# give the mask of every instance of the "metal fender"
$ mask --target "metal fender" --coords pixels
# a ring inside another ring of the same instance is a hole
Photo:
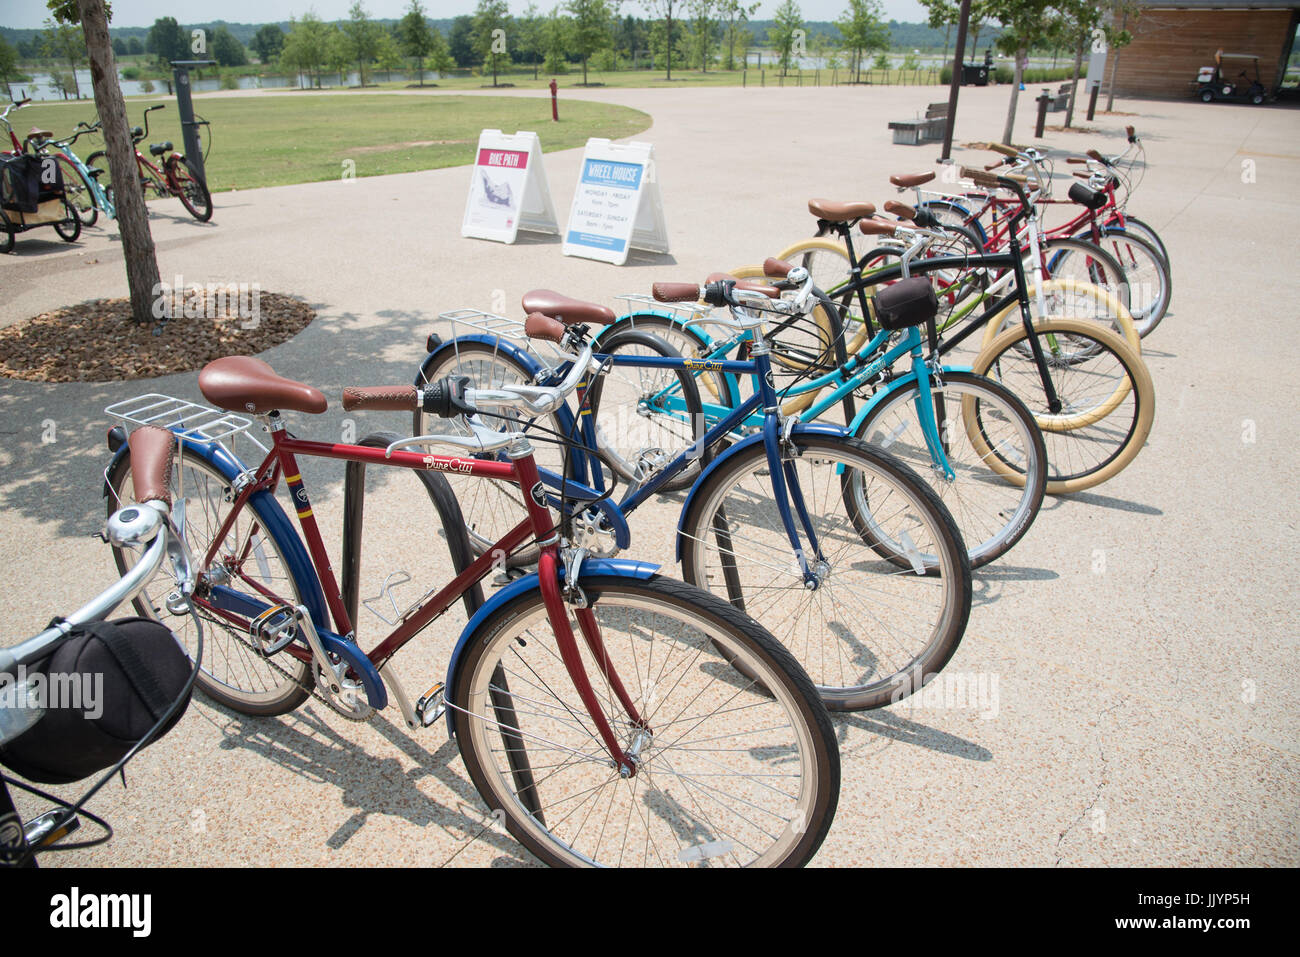
[[[866,406],[857,413],[850,424],[848,431],[853,435],[857,435],[858,430],[875,408],[883,402],[897,390],[915,381],[915,374],[910,372],[905,375],[890,382],[888,387],[874,394]],[[943,373],[962,373],[973,374],[973,368],[965,365],[942,365]]]
[[[455,342],[473,341],[494,346],[499,351],[522,365],[535,375],[544,368],[540,362],[528,351],[517,346],[508,340],[487,334],[468,334],[443,341],[429,353],[421,364],[419,372],[414,384],[418,388],[426,383],[424,372],[429,363],[449,350],[455,351]]]
[[[695,496],[711,475],[732,458],[754,444],[763,442],[764,438],[762,433],[758,432],[731,446],[714,460],[704,471],[689,492],[679,515],[675,555],[677,562],[681,561],[683,543],[685,539],[684,522],[692,506]],[[849,437],[849,433],[841,427],[823,423],[801,423],[794,426],[791,434],[829,435],[839,437]]]
[[[445,685],[446,693],[449,697],[453,693],[463,652],[482,623],[499,608],[528,592],[540,590],[538,575],[534,572],[512,582],[494,593],[468,621],[450,657]],[[580,582],[590,576],[613,576],[645,580],[657,573],[660,565],[627,559],[590,559],[582,561],[579,577]],[[455,735],[455,709],[447,708],[448,733]],[[563,578],[564,570],[561,565],[560,572]]]
[[[308,593],[299,596],[310,613],[314,624],[320,629],[328,629],[330,625],[326,604],[315,570],[298,534],[277,500],[269,492],[263,491],[250,496],[249,505],[254,508],[268,534],[283,550],[285,559],[292,569],[296,580],[306,585]],[[244,469],[242,463],[221,445],[190,442],[185,445],[232,482]],[[118,459],[129,454],[128,444],[124,442],[115,453],[106,476],[117,465]],[[112,494],[105,477],[104,497]]]

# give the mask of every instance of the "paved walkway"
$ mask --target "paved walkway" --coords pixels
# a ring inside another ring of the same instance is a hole
[[[997,701],[960,709],[912,699],[881,711],[836,718],[845,766],[839,815],[817,861],[830,865],[1295,865],[1300,862],[1300,695],[1295,660],[1297,346],[1291,339],[1300,299],[1295,224],[1300,214],[1300,113],[1284,108],[1125,100],[1133,116],[1097,116],[1097,135],[1048,134],[1048,147],[1119,149],[1124,123],[1138,124],[1152,165],[1132,207],[1163,233],[1174,260],[1174,307],[1146,351],[1160,398],[1153,435],[1135,465],[1098,490],[1048,502],[1032,532],[1006,559],[978,573],[970,629],[949,671],[996,681]],[[537,238],[512,247],[458,237],[468,179],[465,168],[220,194],[213,223],[195,224],[174,200],[155,204],[152,221],[163,277],[250,282],[306,297],[321,315],[307,331],[265,356],[282,374],[307,379],[335,398],[344,384],[409,381],[439,311],[466,305],[515,313],[524,290],[545,285],[595,300],[760,259],[810,231],[806,197],[886,200],[888,173],[929,167],[937,148],[891,146],[886,121],[911,116],[936,96],[934,88],[587,91],[650,112],[665,204],[673,255],[640,257],[623,269],[561,256],[557,239]],[[441,725],[411,738],[394,713],[355,725],[313,703],[282,720],[250,720],[197,699],[181,727],[129,769],[130,790],[109,786],[94,807],[118,829],[113,843],[76,859],[97,864],[518,864],[532,859],[489,822]],[[140,391],[198,395],[193,374],[122,385],[0,383],[0,609],[9,639],[31,633],[112,579],[108,549],[88,537],[102,520],[103,406]],[[17,256],[0,257],[0,325],[83,299],[126,294],[114,226],[89,231],[75,248],[21,237]],[[995,138],[1002,126],[1007,88],[964,91],[956,142]],[[398,659],[409,687],[436,680],[460,623],[449,614],[415,653]],[[399,562],[430,550],[399,509],[386,527],[385,554],[366,561],[376,583]],[[633,522],[635,557],[670,562],[669,501]],[[578,150],[547,155],[546,172],[563,219],[576,184]],[[339,468],[308,470],[329,535],[337,536]],[[321,438],[341,434],[345,416],[337,408],[294,429]],[[402,415],[357,415],[357,430],[408,428]],[[1023,97],[1018,140],[1031,131],[1033,88]],[[541,101],[536,127],[545,140],[548,110]]]

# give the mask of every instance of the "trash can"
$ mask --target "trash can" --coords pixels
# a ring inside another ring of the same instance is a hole
[[[962,73],[962,85],[987,86],[989,78],[989,70],[987,66],[983,64],[963,64]]]

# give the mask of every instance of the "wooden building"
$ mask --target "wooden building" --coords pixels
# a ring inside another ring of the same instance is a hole
[[[1272,93],[1282,81],[1300,18],[1300,0],[1141,0],[1141,17],[1126,24],[1134,39],[1130,45],[1119,50],[1114,89],[1121,95],[1175,97],[1193,95],[1198,68],[1213,65],[1215,51],[1258,54],[1261,83]]]

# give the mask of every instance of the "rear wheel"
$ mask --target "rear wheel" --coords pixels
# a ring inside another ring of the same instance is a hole
[[[206,222],[211,219],[213,212],[212,200],[208,189],[188,160],[181,160],[173,155],[169,168],[176,185],[176,194],[189,213],[199,222]]]
[[[74,242],[79,238],[82,228],[82,223],[78,213],[68,196],[65,195],[62,200],[65,215],[63,220],[54,223],[55,232],[66,242],[70,243]]]
[[[266,716],[287,713],[306,700],[313,685],[308,663],[289,654],[287,648],[266,657],[250,636],[246,619],[219,612],[211,600],[214,589],[234,590],[262,604],[299,604],[308,588],[300,586],[278,542],[267,531],[256,504],[245,505],[217,547],[210,563],[203,563],[235,500],[229,479],[187,447],[175,458],[169,486],[178,502],[184,496],[187,545],[199,566],[195,605],[203,621],[204,653],[197,684],[210,698],[244,714]],[[138,613],[166,624],[192,657],[198,636],[191,616],[171,613],[166,602],[176,583],[162,569],[134,602]],[[110,514],[135,500],[129,457],[121,456],[107,479],[110,488],[107,509]],[[123,574],[138,561],[138,553],[124,547],[113,551],[118,570]]]
[[[98,219],[99,211],[96,205],[94,193],[82,172],[63,155],[58,155],[57,159],[61,166],[65,190],[83,225],[87,227],[93,226]]]
[[[110,203],[114,203],[114,189],[106,153],[102,151],[96,151],[87,158],[86,165],[90,170]]]
[[[1144,337],[1154,330],[1166,313],[1171,300],[1171,270],[1157,247],[1135,231],[1114,227],[1105,227],[1101,245],[1113,256],[1120,267],[1129,295],[1129,309],[1140,336]]]
[[[493,612],[472,635],[457,670],[451,697],[465,767],[489,808],[502,810],[507,830],[545,863],[563,866],[800,866],[813,857],[829,828],[839,796],[839,760],[833,729],[809,681],[790,655],[764,629],[723,602],[686,584],[657,576],[644,580],[594,576],[581,579],[604,652],[641,721],[637,724],[618,700],[566,604],[586,673],[621,748],[637,753],[636,774],[624,779],[615,767],[556,649],[556,639],[539,590],[529,591]]]

